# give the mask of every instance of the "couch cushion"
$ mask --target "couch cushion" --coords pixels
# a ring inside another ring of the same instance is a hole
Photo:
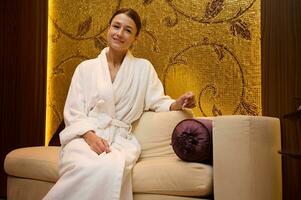
[[[46,147],[32,147],[16,149],[8,154],[5,159],[4,167],[7,174],[13,176],[33,179],[52,182],[56,182],[58,179],[58,167],[59,151],[60,147]]]
[[[170,195],[193,196],[203,196],[208,195],[212,193],[213,177],[212,171],[212,167],[209,165],[199,163],[187,162],[181,160],[175,156],[170,157],[166,157],[148,158],[139,160],[135,166],[133,170],[133,189],[135,193],[146,193],[159,194]]]
[[[166,156],[175,155],[172,148],[171,143],[171,137],[174,127],[181,121],[185,119],[193,117],[192,112],[188,110],[183,111],[159,112],[158,113],[154,112],[145,112],[142,116],[138,122],[133,125],[133,132],[136,137],[141,145],[142,152],[140,158],[144,158],[162,156]]]

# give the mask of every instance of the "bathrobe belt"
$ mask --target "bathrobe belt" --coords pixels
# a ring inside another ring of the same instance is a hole
[[[124,128],[126,131],[121,133],[121,136],[127,139],[131,139],[132,137],[132,126],[122,121],[116,119],[112,119],[111,123],[109,123],[113,126],[120,128]]]
[[[97,108],[95,109],[93,109],[88,115],[89,117],[89,121],[93,124],[95,124],[97,128],[102,129],[106,129],[110,127],[111,126],[116,127],[116,130],[112,131],[109,135],[109,136],[108,140],[111,144],[115,136],[115,134],[117,134],[126,139],[131,140],[132,136],[132,126],[122,121],[112,117],[106,113],[101,112],[97,112]]]

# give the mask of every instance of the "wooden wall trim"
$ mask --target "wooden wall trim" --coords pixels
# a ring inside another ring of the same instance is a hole
[[[46,95],[47,49],[47,30],[48,8],[48,1],[44,0],[29,0],[25,1],[11,0],[5,0],[1,2],[0,21],[0,71],[0,90],[1,94],[0,103],[1,108],[0,113],[0,131],[1,165],[3,166],[5,155],[12,150],[20,147],[44,145],[45,121]],[[1,166],[0,176],[1,187],[0,190],[0,196],[6,196],[6,176]]]
[[[301,102],[297,102],[293,97],[301,97],[301,25],[300,21],[301,17],[301,0],[289,0],[285,1],[281,0],[262,0],[262,90],[263,114],[266,115],[278,117],[282,117],[283,115],[296,109],[297,104]]]
[[[288,121],[282,117],[286,114],[295,111],[301,103],[301,100],[295,97],[301,98],[301,25],[300,21],[301,17],[301,0],[262,0],[262,49],[262,95],[263,115],[276,117],[280,118],[282,128],[281,132],[282,146],[283,150],[295,152],[301,152],[301,140],[300,127],[298,131],[298,124]],[[301,171],[301,160],[286,156],[282,156],[283,182],[283,200],[290,200],[301,199]]]

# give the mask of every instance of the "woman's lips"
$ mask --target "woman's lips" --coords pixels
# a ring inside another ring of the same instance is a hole
[[[123,41],[117,38],[113,38],[114,41],[119,43],[123,43]]]

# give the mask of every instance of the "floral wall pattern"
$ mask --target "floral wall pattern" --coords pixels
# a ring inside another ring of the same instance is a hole
[[[196,94],[197,106],[194,110],[195,116],[213,116],[238,114],[261,115],[261,82],[260,49],[260,0],[254,0],[117,0],[67,0],[63,1],[53,0],[49,2],[48,68],[47,129],[49,135],[46,142],[55,131],[63,119],[62,111],[72,75],[77,65],[84,60],[96,57],[106,45],[106,34],[110,17],[120,7],[133,7],[140,15],[143,22],[142,31],[132,50],[133,54],[137,57],[142,57],[150,60],[156,69],[168,95],[175,98],[185,91],[192,91]]]

